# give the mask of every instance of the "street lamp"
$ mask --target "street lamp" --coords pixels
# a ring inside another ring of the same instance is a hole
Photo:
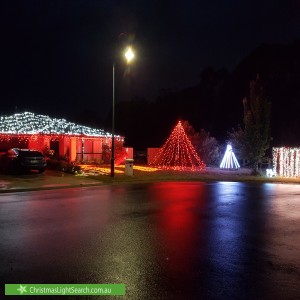
[[[115,64],[113,61],[112,74],[113,76],[112,81],[113,79],[112,86],[112,136],[111,155],[111,171],[110,176],[113,177],[114,177],[115,156]],[[134,53],[131,47],[127,47],[124,53],[124,56],[127,62],[128,63],[129,63],[133,60],[134,56]]]

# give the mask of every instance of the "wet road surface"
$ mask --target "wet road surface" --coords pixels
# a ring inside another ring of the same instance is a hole
[[[300,299],[300,186],[283,184],[254,184],[230,182],[203,183],[199,182],[168,182],[164,183],[97,187],[4,194],[0,195],[0,261],[1,295],[5,283],[126,283],[126,296],[115,298],[138,299]],[[88,299],[106,299],[102,296],[94,296]]]

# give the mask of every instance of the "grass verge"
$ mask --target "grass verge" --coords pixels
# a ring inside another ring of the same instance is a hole
[[[185,171],[163,170],[158,170],[154,172],[150,172],[138,170],[134,169],[134,176],[128,176],[124,175],[124,168],[116,167],[116,171],[123,171],[121,172],[116,172],[113,178],[108,175],[110,174],[102,175],[89,175],[88,177],[102,182],[108,184],[133,183],[147,183],[163,181],[222,181],[245,182],[272,183],[293,183],[300,184],[300,178],[267,177],[262,175],[250,175],[250,170],[239,170],[235,171],[233,170],[229,170],[211,169],[203,171]]]

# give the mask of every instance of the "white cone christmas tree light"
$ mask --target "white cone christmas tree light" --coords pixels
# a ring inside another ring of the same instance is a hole
[[[198,170],[205,168],[205,165],[196,152],[192,144],[186,134],[180,120],[173,130],[170,136],[165,143],[153,160],[150,164],[156,166],[161,167],[165,169],[169,169],[182,170],[189,168]]]
[[[221,163],[220,166],[220,168],[231,169],[235,169],[240,168],[240,166],[232,149],[232,147],[229,143],[227,146],[227,148]]]

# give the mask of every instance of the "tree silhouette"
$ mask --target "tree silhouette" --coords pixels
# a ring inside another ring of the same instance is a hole
[[[220,147],[218,142],[215,137],[210,136],[210,133],[202,129],[197,133],[191,124],[187,121],[182,121],[182,125],[188,137],[195,149],[198,155],[199,155],[206,165],[211,166],[218,166],[221,156]]]
[[[244,115],[243,121],[244,125],[244,130],[239,126],[237,130],[234,129],[229,135],[231,141],[239,151],[241,157],[248,160],[250,166],[257,170],[258,164],[265,155],[266,151],[269,147],[270,143],[270,120],[271,104],[265,96],[263,90],[263,88],[258,75],[256,80],[250,82],[249,95],[243,99]]]

